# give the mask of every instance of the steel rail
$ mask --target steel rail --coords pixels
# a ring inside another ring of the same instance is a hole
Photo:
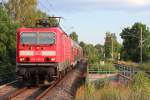
[[[22,88],[18,90],[17,90],[9,96],[5,98],[7,99],[5,100],[10,100],[15,97],[17,96],[28,89],[28,87],[23,87],[25,88]]]
[[[60,81],[61,80],[57,80],[53,83],[51,83],[53,84],[49,87],[42,93],[37,97],[36,98],[35,100],[40,100],[45,96],[46,96],[49,91],[57,85]]]

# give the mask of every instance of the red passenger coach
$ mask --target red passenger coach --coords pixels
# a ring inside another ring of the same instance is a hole
[[[64,75],[67,71],[69,69],[82,59],[82,54],[83,56],[82,49],[76,42],[75,42],[59,27],[49,27],[47,28],[22,28],[18,29],[17,34],[17,57],[16,55],[17,65],[16,70],[18,75],[24,77],[22,78],[26,81],[34,82],[42,82],[42,84],[45,80],[48,82],[50,82],[56,79],[61,77],[62,73]]]

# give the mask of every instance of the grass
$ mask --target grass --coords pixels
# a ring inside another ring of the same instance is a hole
[[[126,92],[129,96],[129,91],[128,93],[129,89],[128,91],[129,88],[124,88],[124,87],[120,85],[121,86],[114,87],[113,85],[109,84],[105,85],[103,88],[99,88],[99,89],[94,88],[93,89],[94,85],[95,84],[89,83],[93,85],[91,85],[87,87],[86,85],[79,88],[76,96],[75,100],[126,100],[124,95]],[[121,92],[122,91],[124,92]]]
[[[148,61],[144,63],[140,66],[140,70],[141,69],[147,72],[150,72],[150,61]]]
[[[86,85],[83,86],[78,89],[75,100],[150,100],[150,81],[148,77],[146,77],[144,72],[138,72],[137,74],[133,76],[133,81],[131,81],[128,85],[118,84],[117,83],[115,84],[111,82],[110,83],[106,83],[102,88],[96,88],[95,84],[91,82]]]

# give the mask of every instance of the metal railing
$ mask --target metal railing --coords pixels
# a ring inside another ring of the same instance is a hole
[[[115,79],[112,79],[112,77],[108,75],[112,74],[116,74],[117,72],[117,70],[115,70],[115,67],[106,65],[94,64],[88,64],[87,69],[86,80],[87,84],[90,80],[94,80],[95,85],[96,84],[100,84],[95,86],[100,86],[101,87],[102,85],[103,87],[107,80],[107,82],[108,82]],[[104,75],[104,78],[91,77],[91,75]]]
[[[115,65],[110,67],[108,66],[103,66],[99,64],[100,65],[93,65],[89,64],[87,67],[87,81],[89,81],[89,76],[90,74],[103,75],[101,74],[106,75],[106,78],[111,81],[112,80],[113,80],[112,78],[108,77],[107,78],[107,74],[117,74],[117,77],[113,79],[116,80],[120,80],[121,77],[121,80],[127,81],[131,81],[134,74],[135,74],[139,71],[138,69],[123,65],[119,64],[115,64]],[[102,79],[98,79],[96,80],[100,80]],[[113,68],[114,66],[114,70]],[[105,68],[106,67],[108,68]]]

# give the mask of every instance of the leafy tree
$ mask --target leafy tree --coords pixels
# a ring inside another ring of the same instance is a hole
[[[18,24],[16,22],[12,23],[11,20],[8,15],[6,11],[7,10],[2,7],[0,7],[0,22],[1,20],[0,27],[0,69],[2,69],[5,69],[1,71],[1,70],[0,71],[0,73],[6,71],[6,70],[8,71],[13,69],[13,65],[15,65],[15,55],[16,57],[15,49],[16,51],[15,46],[16,46],[15,37],[16,36],[15,33],[17,32],[15,32],[18,26]]]
[[[104,52],[103,47],[105,47],[100,44],[96,44],[95,46],[91,44],[87,44],[82,41],[81,40],[80,45],[83,49],[84,58],[85,57],[87,57],[89,61],[89,63],[93,64],[94,63],[99,63],[100,59],[102,59],[103,55],[103,50]]]
[[[93,64],[94,63],[99,62],[100,59],[98,50],[91,44],[87,44],[89,45],[86,45],[85,49],[85,53],[88,59],[88,62]]]
[[[145,61],[149,59],[150,57],[150,34],[149,30],[146,25],[145,25],[141,23],[135,23],[133,26],[129,27],[123,29],[120,35],[123,40],[123,47],[121,53],[123,59],[126,60],[131,60],[137,62],[141,61],[140,60],[140,47],[141,43],[140,45],[141,29],[142,31],[142,35],[143,39],[142,43],[143,45],[142,49],[143,47],[143,60]]]
[[[118,43],[116,35],[112,33],[108,32],[106,34],[105,42],[104,47],[105,45],[105,56],[107,59],[111,59],[112,57],[112,55],[114,59],[117,59],[118,57],[118,53],[119,55],[121,45]],[[112,54],[113,51],[113,55]]]
[[[82,41],[78,44],[83,48],[84,48],[86,44]]]
[[[21,26],[22,25],[26,27],[35,27],[36,23],[36,20],[34,19],[43,18],[47,18],[48,16],[47,14],[38,9],[37,8],[37,0],[9,0],[7,4],[6,3],[6,7],[8,10],[9,15],[11,16],[13,20],[19,20]],[[57,21],[53,19],[48,20],[51,22],[49,23],[53,25],[56,24]]]
[[[26,17],[29,18],[33,16],[35,14],[36,10],[37,0],[9,0],[7,6],[8,9],[10,14],[13,14],[15,19],[26,18]]]
[[[78,44],[82,47],[83,51],[83,54],[85,57],[86,53],[85,55],[85,50],[86,44],[82,41]]]
[[[101,47],[100,49],[101,45],[99,44],[98,44],[95,46],[91,44],[87,44],[82,41],[81,40],[80,45],[83,49],[83,51],[84,57],[88,58],[89,63],[94,64],[92,63],[97,63],[98,62],[99,63],[101,56],[101,52],[100,54]]]
[[[78,36],[76,32],[72,32],[70,35],[70,36],[74,41],[78,42]]]
[[[103,59],[104,59],[103,54],[104,56],[104,46],[100,44],[96,44],[95,47],[98,51],[99,57]]]

